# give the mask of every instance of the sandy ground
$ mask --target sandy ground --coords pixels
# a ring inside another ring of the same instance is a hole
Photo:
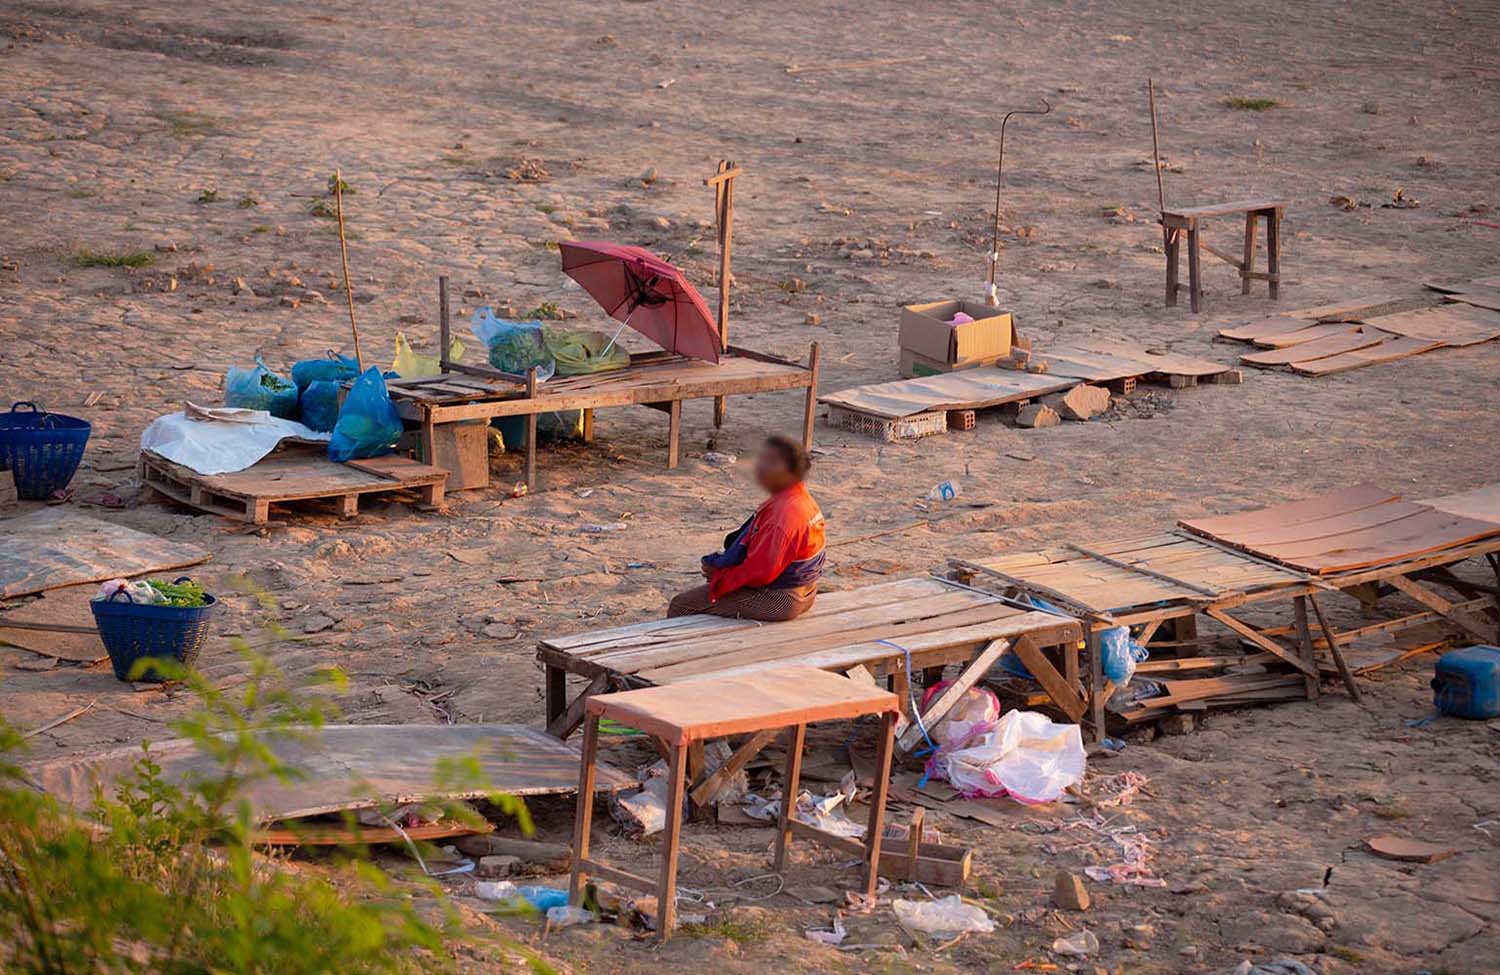
[[[1209,341],[1216,327],[1274,309],[1262,292],[1242,298],[1231,269],[1210,262],[1205,314],[1163,308],[1144,76],[1158,77],[1169,202],[1190,203],[1268,194],[1289,198],[1281,308],[1352,296],[1418,295],[1422,280],[1494,274],[1500,189],[1495,4],[1133,4],[639,3],[312,5],[265,0],[212,5],[5,2],[0,18],[0,400],[35,399],[96,424],[78,493],[129,492],[140,429],[184,400],[215,402],[225,369],[262,353],[276,368],[348,344],[333,222],[311,211],[335,165],[345,173],[356,300],[367,352],[389,357],[397,328],[432,350],[438,273],[452,275],[462,321],[480,303],[522,312],[548,300],[596,327],[604,321],[581,292],[564,288],[549,241],[576,236],[624,239],[675,257],[709,291],[711,197],[700,181],[723,156],[739,161],[734,340],[793,357],[822,342],[825,390],[893,377],[899,304],[981,291],[999,114],[1047,98],[1053,114],[1012,125],[1002,219],[1002,298],[1039,343],[1100,331],[1230,362],[1237,350]],[[1291,952],[1327,972],[1500,972],[1500,846],[1472,824],[1500,817],[1500,741],[1480,724],[1405,725],[1429,711],[1429,657],[1372,677],[1363,707],[1342,697],[1209,718],[1195,735],[1134,744],[1099,772],[1140,771],[1152,782],[1123,815],[1152,834],[1165,890],[1095,889],[1094,909],[1068,918],[1044,910],[1053,870],[1094,856],[1060,809],[996,829],[934,813],[929,820],[979,848],[979,870],[1011,924],[937,954],[838,953],[801,939],[829,913],[780,897],[755,904],[753,922],[654,951],[597,930],[548,943],[559,964],[581,970],[1011,970],[1071,925],[1093,929],[1103,946],[1081,971],[1197,972]],[[200,576],[227,596],[220,633],[201,663],[220,680],[239,680],[227,635],[255,633],[259,613],[230,583],[240,573],[278,597],[280,622],[309,637],[273,650],[293,674],[332,661],[353,676],[345,711],[356,722],[540,720],[537,637],[649,618],[695,576],[696,559],[756,501],[743,471],[704,464],[707,448],[748,455],[767,431],[797,428],[801,397],[777,393],[737,401],[716,439],[706,402],[687,409],[683,469],[664,472],[665,419],[642,408],[601,413],[596,445],[545,451],[536,495],[508,500],[519,460],[494,458],[494,488],[456,496],[443,516],[377,503],[348,524],[314,511],[262,532],[150,502],[98,516],[214,549]],[[843,587],[1019,546],[1118,533],[1370,479],[1420,497],[1495,481],[1497,343],[1318,380],[1255,371],[1242,386],[1151,392],[1123,418],[1024,432],[986,415],[976,431],[889,447],[819,426],[815,486],[834,544],[830,586]],[[105,665],[33,671],[36,655],[4,649],[0,710],[18,724],[37,725],[91,699],[101,708],[34,741],[44,755],[159,737],[185,700],[117,685]],[[684,882],[702,888],[763,872],[764,831],[690,828]],[[1453,845],[1461,855],[1431,866],[1392,865],[1357,852],[1365,837],[1389,830]],[[848,543],[933,513],[921,499],[942,478],[957,478],[969,503],[926,528]],[[83,251],[150,254],[142,269],[78,267]],[[1266,112],[1231,111],[1228,97],[1274,98]],[[622,520],[629,531],[585,537],[581,524]],[[1346,212],[1327,203],[1335,194],[1372,205]],[[616,847],[646,869],[654,851]],[[1420,208],[1381,208],[1399,190]]]

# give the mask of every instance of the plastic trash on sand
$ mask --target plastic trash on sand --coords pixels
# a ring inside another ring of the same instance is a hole
[[[941,749],[932,761],[933,774],[947,781],[967,796],[1010,796],[1023,803],[1040,803],[1057,800],[1066,788],[1080,782],[1087,762],[1078,725],[1055,723],[1040,713],[1016,710],[1004,714],[992,729],[965,747],[950,751]]]
[[[1120,626],[1101,631],[1100,640],[1103,674],[1118,687],[1125,687],[1134,675],[1137,663],[1148,659],[1148,651],[1133,639],[1127,627]]]
[[[402,424],[388,393],[384,378],[378,368],[372,366],[355,380],[340,410],[329,444],[328,456],[330,460],[341,463],[353,459],[373,458],[391,453],[402,433]]]
[[[437,355],[420,353],[414,350],[402,332],[398,331],[395,340],[395,355],[390,369],[403,379],[436,377],[441,374],[441,358]],[[462,341],[456,337],[451,337],[448,358],[450,362],[461,362],[466,348]]]
[[[1089,930],[1078,930],[1066,936],[1058,938],[1052,943],[1052,951],[1058,955],[1076,957],[1083,957],[1098,951],[1100,947],[1099,939]]]
[[[556,370],[556,363],[547,349],[540,321],[518,322],[498,318],[491,307],[485,306],[476,310],[471,320],[471,330],[487,349],[490,364],[501,371],[513,374],[525,373],[532,366],[538,367],[539,378],[550,378]]]
[[[581,907],[569,905],[564,905],[547,908],[545,915],[548,926],[554,929],[563,928],[583,923],[591,923],[597,919],[593,912]]]
[[[982,909],[963,902],[961,896],[956,894],[932,901],[916,901],[896,899],[891,904],[897,920],[908,932],[935,937],[951,937],[966,933],[991,933],[995,928],[995,923]]]

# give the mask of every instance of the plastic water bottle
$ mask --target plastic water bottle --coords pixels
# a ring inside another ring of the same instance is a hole
[[[960,496],[961,492],[959,482],[949,479],[934,486],[929,492],[927,496],[929,500],[951,501]]]

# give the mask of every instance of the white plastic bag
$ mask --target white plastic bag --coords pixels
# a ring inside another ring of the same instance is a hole
[[[1001,717],[996,727],[968,747],[946,753],[940,752],[933,763],[935,773],[968,796],[992,796],[1009,795],[1022,803],[1039,803],[1057,800],[1066,788],[1080,781],[1084,773],[1086,758],[1078,725],[1055,723],[1039,712],[1011,711]]]
[[[897,899],[891,903],[897,921],[910,932],[935,937],[951,937],[968,932],[989,933],[995,929],[995,922],[980,908],[964,903],[960,895],[955,894],[933,901],[916,901]]]

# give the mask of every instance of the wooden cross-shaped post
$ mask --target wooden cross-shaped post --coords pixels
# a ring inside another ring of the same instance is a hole
[[[704,180],[704,184],[713,187],[715,192],[715,220],[718,248],[718,302],[717,323],[721,341],[721,352],[727,353],[729,349],[729,303],[731,272],[733,218],[734,212],[734,179],[743,172],[731,160],[720,160],[714,175]],[[720,396],[714,400],[714,422],[716,427],[722,426],[726,416],[726,397]]]

